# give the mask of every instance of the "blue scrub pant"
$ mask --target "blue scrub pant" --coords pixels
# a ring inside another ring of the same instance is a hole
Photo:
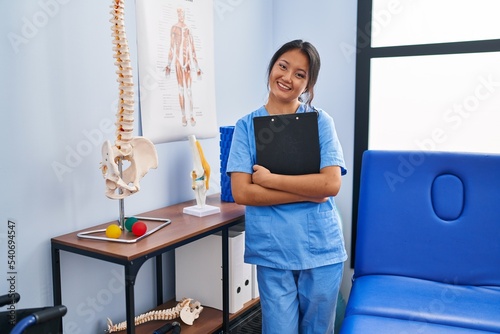
[[[337,299],[343,272],[343,262],[331,265],[305,270],[286,270],[257,266],[257,275],[262,313],[262,334],[334,334],[334,329]]]

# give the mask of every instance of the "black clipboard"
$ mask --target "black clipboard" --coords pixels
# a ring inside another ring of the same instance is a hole
[[[296,175],[318,173],[320,168],[320,153],[318,123],[318,112],[300,113],[268,116],[254,117],[253,119],[256,149],[256,163],[265,167],[275,174]]]

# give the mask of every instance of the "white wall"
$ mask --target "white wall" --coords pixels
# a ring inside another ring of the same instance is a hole
[[[3,125],[0,172],[3,179],[3,189],[0,205],[0,273],[0,293],[7,292],[7,220],[15,220],[17,242],[16,289],[22,295],[18,308],[52,305],[52,286],[49,238],[116,219],[118,214],[118,203],[104,197],[104,183],[99,169],[101,143],[114,137],[113,125],[117,95],[109,21],[109,1],[95,0],[26,0],[0,2],[0,74],[0,100],[3,104],[0,118]],[[216,98],[219,125],[233,125],[237,119],[265,102],[267,62],[277,46],[290,39],[305,38],[316,44],[322,56],[323,63],[315,104],[331,113],[335,118],[339,135],[344,147],[348,167],[352,168],[354,101],[354,60],[343,56],[339,45],[343,43],[354,45],[356,8],[352,1],[250,0],[214,0],[215,36]],[[121,267],[75,255],[62,252],[63,302],[70,308],[63,322],[67,333],[94,333],[104,330],[106,316],[118,321],[124,320],[123,271]],[[187,141],[157,145],[159,168],[149,172],[141,182],[141,191],[125,200],[126,214],[131,215],[194,198],[188,177],[182,177],[191,167],[190,155],[186,154]],[[152,308],[154,302],[153,265],[148,261],[141,270],[136,283],[136,313]],[[337,202],[344,219],[346,242],[350,242],[350,223],[352,180],[348,174]],[[219,170],[218,138],[201,141],[212,170]],[[172,253],[165,256],[165,298],[173,297]],[[135,12],[131,0],[127,2],[126,21],[129,41],[135,41]],[[211,193],[219,192],[219,175],[213,173]],[[136,60],[136,46],[131,42],[132,59]]]

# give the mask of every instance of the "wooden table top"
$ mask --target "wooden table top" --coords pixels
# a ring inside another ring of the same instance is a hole
[[[171,223],[148,236],[134,243],[126,243],[103,240],[86,239],[78,237],[78,233],[104,229],[111,224],[116,222],[110,222],[56,237],[51,239],[52,244],[63,245],[68,247],[103,255],[115,258],[120,261],[130,261],[173,245],[180,244],[184,241],[202,234],[220,229],[226,225],[237,221],[244,217],[244,206],[233,203],[220,201],[220,194],[207,196],[206,204],[219,207],[221,212],[203,217],[199,217],[183,213],[183,208],[196,205],[194,200],[189,201],[139,214],[137,216],[171,219]],[[162,221],[144,221],[150,230],[163,223]],[[124,231],[120,238],[131,239],[137,238],[130,232]],[[103,232],[95,235],[105,237],[105,233]]]

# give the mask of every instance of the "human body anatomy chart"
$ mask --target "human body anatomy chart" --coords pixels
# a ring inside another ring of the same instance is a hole
[[[188,136],[194,134],[198,138],[208,138],[217,136],[217,125],[215,105],[213,34],[213,2],[205,0],[136,0],[140,98],[140,106],[143,135],[157,143],[186,140]]]

